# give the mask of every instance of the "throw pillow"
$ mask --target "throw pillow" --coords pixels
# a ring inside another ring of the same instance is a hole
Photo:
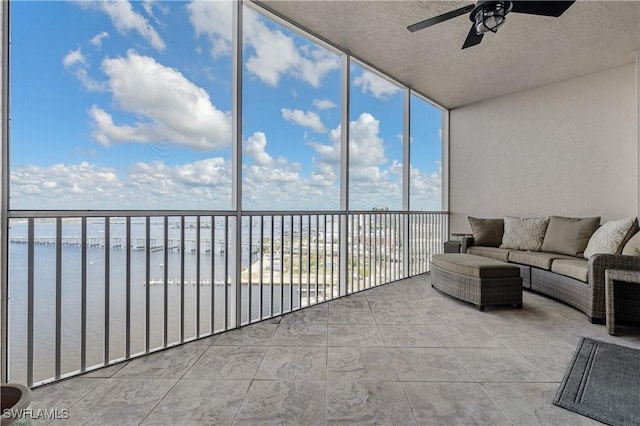
[[[504,248],[535,251],[540,251],[550,218],[528,218],[504,217],[504,234],[500,248]]]
[[[598,227],[600,223],[600,217],[582,218],[570,218],[555,216],[551,216],[549,223],[544,239],[541,250],[544,252],[548,252],[564,254],[572,256],[576,256],[580,255],[584,252],[591,237]]]
[[[588,259],[588,258],[597,253],[612,254],[616,254],[625,237],[633,225],[634,218],[628,218],[614,221],[610,221],[602,225],[592,236],[584,252],[584,257]]]
[[[640,231],[633,236],[629,240],[624,246],[622,253],[623,255],[636,256],[640,256]]]
[[[620,245],[618,250],[616,254],[622,254],[622,251],[629,241],[640,229],[637,217],[633,222],[632,226]]]
[[[502,218],[498,219],[485,219],[472,217],[468,217],[469,222],[473,231],[473,237],[474,241],[473,244],[478,246],[497,247],[501,244],[504,231],[504,221]]]

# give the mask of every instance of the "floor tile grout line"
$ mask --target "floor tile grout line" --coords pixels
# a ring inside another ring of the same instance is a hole
[[[180,379],[172,379],[176,381],[173,384],[164,394],[143,417],[138,424],[138,426],[140,426],[146,419],[158,406],[166,397],[177,384],[179,383]],[[149,380],[155,380],[153,379],[146,379]]]
[[[483,383],[478,382],[478,384],[482,390],[498,409],[503,415],[512,425],[516,424],[507,414],[499,403],[492,397],[484,386],[487,382],[481,382]],[[494,382],[500,384],[506,383],[504,382]]]
[[[324,410],[324,424],[326,425],[328,421],[327,418],[327,412],[329,407],[328,400],[328,385],[329,363],[329,348],[328,344],[325,348],[325,364],[324,387],[325,391],[324,398],[325,405]],[[327,343],[328,341],[328,335],[327,337]]]
[[[457,349],[455,348],[451,348],[447,347],[449,348],[445,348],[449,353],[463,369],[474,382],[475,383],[479,383],[477,379],[474,376],[459,358],[452,349]]]
[[[209,344],[200,354],[194,362],[187,368],[185,370],[179,378],[175,379],[176,381],[162,397],[154,405],[147,413],[137,425],[141,425],[146,419],[160,404],[166,397],[184,377],[187,373],[204,355],[208,351],[212,344]]]
[[[106,377],[108,378],[88,378],[91,379],[95,379],[101,381],[98,385],[93,388],[76,400],[66,408],[70,409],[69,410],[81,401],[92,393],[98,388],[104,385],[107,381],[111,379],[111,377]],[[32,401],[31,407],[33,407],[33,403]]]

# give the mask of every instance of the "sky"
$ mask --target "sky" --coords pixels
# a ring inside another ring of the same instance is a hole
[[[18,1],[12,3],[10,65],[10,209],[71,209],[232,210],[231,198],[232,92],[231,43],[232,23],[230,2],[216,1],[115,1]],[[244,210],[336,210],[340,209],[341,52],[333,52],[245,6],[243,29],[242,201]],[[384,206],[396,211],[402,207],[402,175],[403,89],[352,61],[350,91],[349,192],[351,210],[363,210]],[[411,210],[439,210],[441,205],[441,111],[413,94],[411,98]]]

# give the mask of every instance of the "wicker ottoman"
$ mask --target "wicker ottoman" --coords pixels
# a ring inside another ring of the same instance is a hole
[[[431,282],[433,287],[447,294],[459,299],[476,305],[481,312],[488,305],[514,305],[518,308],[522,308],[522,280],[519,267],[505,262],[467,254],[437,254],[432,257],[431,272]]]

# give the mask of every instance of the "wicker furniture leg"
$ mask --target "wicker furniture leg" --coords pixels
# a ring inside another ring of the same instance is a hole
[[[608,334],[615,335],[615,295],[614,286],[615,281],[623,282],[627,283],[640,285],[640,271],[632,271],[608,269],[605,272],[605,295],[606,323]]]

